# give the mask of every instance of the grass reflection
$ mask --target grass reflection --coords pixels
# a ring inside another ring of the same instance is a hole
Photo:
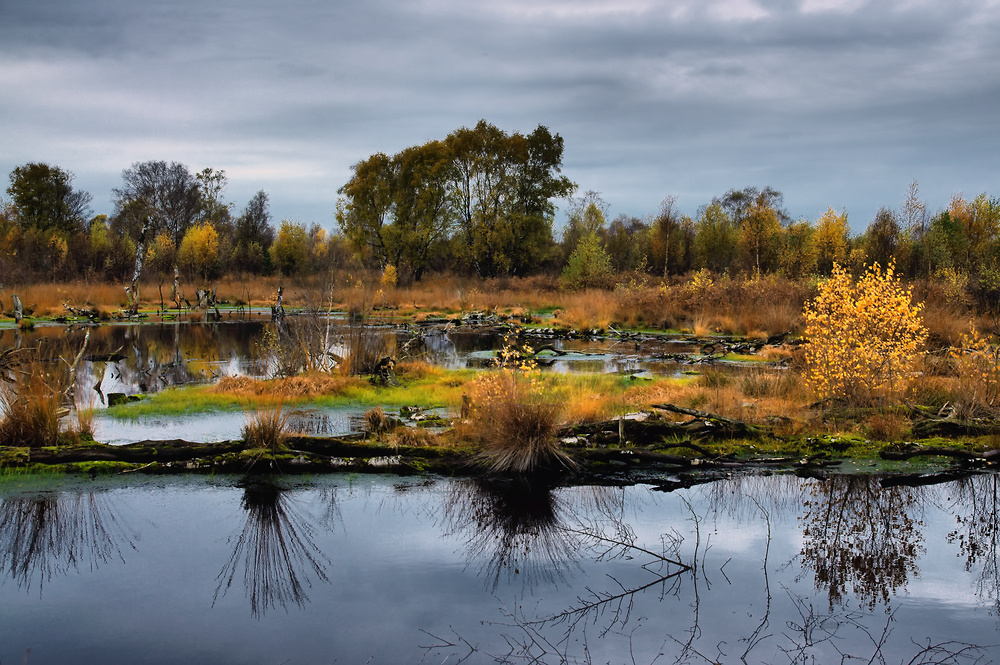
[[[252,617],[262,619],[267,611],[281,607],[287,612],[291,604],[303,608],[309,601],[306,591],[316,581],[329,582],[325,566],[330,562],[313,541],[313,528],[297,508],[287,489],[271,478],[251,476],[240,482],[244,490],[241,505],[246,514],[244,525],[236,540],[232,555],[219,574],[213,603],[228,591],[241,571],[245,593],[250,602]]]
[[[0,575],[9,577],[21,588],[28,590],[36,583],[40,596],[46,582],[58,576],[83,569],[93,570],[113,559],[124,561],[122,545],[135,549],[135,537],[117,516],[108,495],[96,492],[62,492],[25,496],[5,497],[0,503]]]

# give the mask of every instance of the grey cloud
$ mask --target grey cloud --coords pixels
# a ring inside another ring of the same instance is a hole
[[[77,172],[77,184],[90,183],[98,208],[123,168],[140,159],[165,159],[249,174],[246,182],[231,177],[230,194],[240,206],[259,187],[270,191],[276,215],[327,222],[350,165],[374,151],[394,152],[485,118],[511,131],[546,125],[566,138],[565,172],[585,189],[600,190],[616,212],[650,213],[667,192],[675,192],[688,213],[730,187],[768,184],[784,190],[791,214],[815,217],[829,206],[846,207],[857,230],[880,204],[897,205],[910,179],[920,178],[925,195],[946,198],[957,187],[976,192],[996,186],[998,136],[994,128],[1000,84],[999,7],[988,2],[861,2],[851,11],[801,12],[803,2],[759,0],[766,15],[758,20],[720,21],[711,2],[481,2],[388,0],[256,2],[114,0],[14,3],[4,0],[0,28],[0,81],[9,93],[1,103],[0,170],[43,158]]]

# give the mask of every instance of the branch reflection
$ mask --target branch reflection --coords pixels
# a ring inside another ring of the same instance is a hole
[[[114,558],[124,561],[121,542],[135,550],[136,535],[132,534],[114,512],[113,503],[107,494],[96,492],[70,492],[6,497],[0,501],[0,575],[9,576],[19,587],[28,590],[37,582],[40,596],[45,583],[56,577],[84,567],[93,570]]]
[[[313,541],[313,528],[296,508],[288,490],[270,478],[253,476],[244,479],[241,484],[244,489],[241,505],[246,512],[246,520],[236,542],[233,554],[218,576],[219,583],[212,604],[228,591],[237,575],[242,570],[245,595],[249,598],[252,617],[262,619],[267,611],[280,607],[287,611],[290,604],[303,607],[310,601],[305,589],[312,586],[313,579],[327,583],[326,566],[329,561]]]

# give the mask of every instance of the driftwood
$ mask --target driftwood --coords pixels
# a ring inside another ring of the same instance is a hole
[[[23,307],[22,302],[17,294],[12,294],[12,298],[14,310],[13,313],[16,324],[20,324],[23,318]]]
[[[79,308],[71,306],[68,304],[64,303],[63,307],[72,314],[77,317],[84,317],[92,320],[96,320],[99,318],[100,314],[96,308]]]
[[[272,317],[272,321],[276,321],[279,325],[284,321],[285,315],[285,311],[283,307],[283,286],[277,286],[276,301],[271,307]]]
[[[711,413],[667,403],[652,405],[652,408],[684,415],[690,416],[694,419],[683,424],[692,433],[697,432],[699,436],[707,436],[712,438],[729,437],[761,438],[772,434],[769,430],[742,421]]]

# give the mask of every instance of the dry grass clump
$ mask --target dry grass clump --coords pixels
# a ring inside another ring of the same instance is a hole
[[[566,397],[561,412],[562,422],[575,424],[600,422],[620,413],[628,404],[624,397],[587,390],[585,386],[572,390]]]
[[[970,332],[971,324],[969,317],[963,308],[953,303],[937,301],[925,302],[922,314],[922,322],[928,332],[928,345],[933,348],[946,347],[960,347],[964,337]]]
[[[333,375],[317,372],[290,377],[262,380],[244,376],[232,376],[224,377],[209,390],[213,392],[229,394],[237,396],[254,397],[306,398],[328,395],[341,395],[353,388],[363,387],[367,385],[362,379],[355,377]]]
[[[338,365],[341,372],[348,375],[374,374],[378,370],[380,362],[387,357],[394,357],[396,352],[396,337],[387,331],[374,328],[366,322],[365,317],[357,319],[352,319],[344,339],[346,350],[343,360]]]
[[[559,423],[561,404],[540,380],[538,370],[531,359],[532,351],[529,346],[518,350],[508,339],[508,344],[499,352],[496,370],[487,373],[474,381],[468,403],[463,405],[463,415],[467,415],[468,436],[476,440],[483,447],[479,459],[490,472],[525,474],[540,468],[574,468],[575,464],[566,452],[561,450],[555,436]]]
[[[257,405],[253,411],[247,413],[247,419],[241,430],[241,436],[247,449],[267,449],[273,452],[285,448],[290,435],[289,428],[289,415],[280,401]]]
[[[367,432],[374,435],[377,440],[381,441],[385,436],[389,432],[395,428],[396,422],[390,417],[389,417],[381,406],[377,406],[365,412],[364,417],[365,425]]]
[[[875,440],[888,442],[901,440],[909,433],[908,420],[901,415],[889,412],[875,413],[867,419],[864,429],[867,436]]]
[[[400,447],[427,447],[440,445],[442,438],[439,434],[427,430],[422,428],[408,427],[398,427],[390,434],[390,443],[395,446]]]
[[[506,371],[499,371],[480,378],[473,386],[470,419],[470,431],[483,447],[481,459],[488,470],[495,473],[528,473],[540,467],[572,467],[573,463],[569,456],[559,448],[555,435],[559,423],[560,405],[544,399],[541,392],[526,384],[527,380]]]
[[[57,445],[60,431],[59,420],[62,414],[63,386],[60,378],[49,373],[36,363],[22,370],[18,370],[14,385],[3,386],[0,392],[0,405],[3,411],[3,419],[0,423],[0,439],[5,445],[37,447]]]
[[[593,329],[604,330],[617,320],[619,303],[615,293],[603,290],[588,289],[565,294],[561,299],[562,308],[556,322],[574,328],[582,330],[589,330]]]
[[[427,362],[422,360],[408,360],[398,362],[395,366],[395,371],[398,376],[414,380],[418,380],[442,375],[443,371]]]
[[[754,367],[744,374],[740,381],[741,390],[745,396],[758,399],[763,398],[788,398],[796,394],[803,388],[800,375],[796,372],[784,370],[769,370],[764,368]]]

